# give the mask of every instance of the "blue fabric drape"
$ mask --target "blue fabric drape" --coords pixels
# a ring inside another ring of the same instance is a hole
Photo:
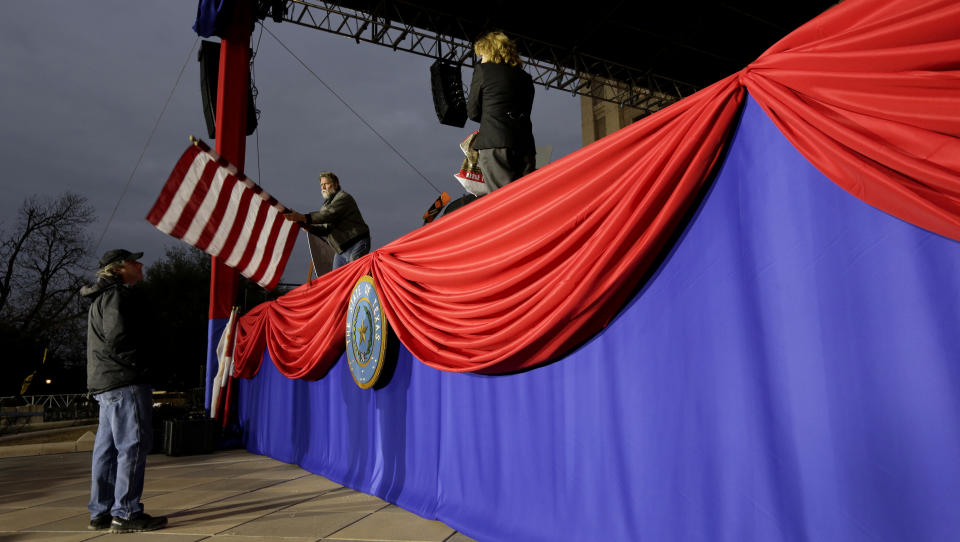
[[[231,11],[232,3],[227,0],[198,0],[197,17],[192,29],[200,36],[206,38],[213,36],[223,37],[223,33],[229,21]]]
[[[693,541],[860,540],[951,540],[960,532],[960,303],[960,244],[911,225],[860,202],[826,179],[795,151],[752,98],[748,100],[724,161],[700,206],[660,268],[605,331],[559,362],[520,374],[497,376],[440,372],[417,361],[401,347],[396,373],[383,390],[360,390],[342,359],[324,379],[312,382],[285,379],[267,359],[253,380],[240,380],[240,416],[248,449],[291,463],[445,523],[478,540],[689,540]]]

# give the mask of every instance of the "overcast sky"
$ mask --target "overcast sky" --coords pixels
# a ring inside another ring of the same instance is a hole
[[[5,2],[0,24],[0,160],[6,197],[0,199],[0,227],[8,231],[23,200],[34,194],[54,197],[69,189],[87,197],[99,218],[89,232],[94,244],[104,235],[96,254],[118,247],[144,251],[147,265],[163,253],[165,246],[182,243],[158,231],[144,219],[192,134],[206,139],[193,23],[198,0],[32,0],[28,2]],[[323,202],[316,176],[323,169],[337,172],[345,189],[354,195],[371,230],[375,249],[420,226],[422,214],[438,193],[362,123],[289,53],[258,25],[250,43],[257,51],[254,68],[261,116],[257,133],[247,138],[245,173],[286,205],[302,212],[316,210]],[[457,144],[478,125],[470,121],[462,129],[439,124],[435,115],[430,86],[430,59],[267,18],[265,25],[438,187],[456,198],[464,192],[452,177],[463,158]],[[581,147],[579,97],[537,86],[533,117],[537,146],[552,145],[554,160]],[[309,262],[305,241],[300,239],[288,264],[283,281],[299,283],[305,280]],[[112,220],[107,222],[132,174],[132,180]],[[137,168],[137,162],[159,117],[159,125]],[[472,70],[463,69],[463,80],[469,84]],[[175,89],[176,78],[185,64],[183,75]],[[173,89],[167,110],[159,116]]]

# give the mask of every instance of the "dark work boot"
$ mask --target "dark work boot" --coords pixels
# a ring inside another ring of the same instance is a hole
[[[88,530],[92,530],[95,531],[107,529],[111,526],[111,516],[108,512],[95,517],[91,519],[88,525]]]
[[[141,513],[126,519],[118,517],[114,517],[110,525],[110,531],[113,533],[121,533],[151,531],[160,529],[167,525],[167,517],[153,517],[145,513]]]

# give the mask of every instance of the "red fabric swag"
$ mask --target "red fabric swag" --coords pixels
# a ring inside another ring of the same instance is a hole
[[[315,379],[322,378],[344,350],[346,313],[350,291],[357,280],[369,271],[360,264],[370,260],[365,258],[325,275],[288,293],[276,301],[264,303],[252,309],[238,321],[237,336],[234,352],[234,377],[251,378],[258,372],[265,346],[269,346],[272,358],[281,373],[290,378]]]
[[[250,311],[240,320],[235,357],[236,376],[253,377],[267,346],[281,373],[291,378],[321,378],[343,353],[346,309],[353,284],[365,273],[374,275],[389,323],[405,346],[420,360],[440,370],[497,374],[524,369],[555,359],[597,333],[613,318],[659,256],[707,182],[731,133],[747,89],[791,142],[828,178],[870,205],[941,235],[960,241],[960,4],[952,1],[847,0],[790,34],[742,71],[547,166],[340,269]]]

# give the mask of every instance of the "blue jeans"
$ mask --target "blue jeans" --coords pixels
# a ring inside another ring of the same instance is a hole
[[[333,260],[332,269],[336,269],[353,261],[369,253],[370,247],[370,237],[365,237],[358,240],[348,247],[345,248],[342,253],[335,255]]]
[[[140,500],[143,490],[146,458],[152,447],[152,393],[150,387],[145,385],[131,385],[94,395],[99,404],[99,423],[92,456],[92,477],[90,502],[88,506],[92,518],[108,513],[113,516],[128,519],[144,510]]]

